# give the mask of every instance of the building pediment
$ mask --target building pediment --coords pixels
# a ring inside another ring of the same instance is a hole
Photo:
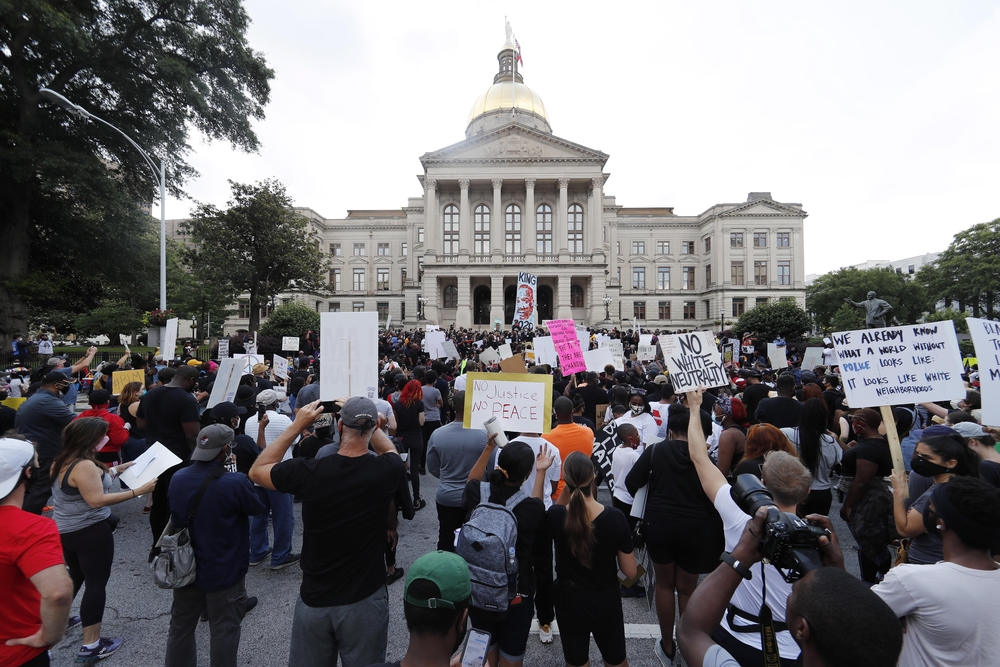
[[[800,209],[792,207],[770,200],[755,200],[728,210],[721,214],[720,217],[755,216],[767,216],[771,217],[775,216],[790,217],[805,217],[805,212]]]
[[[603,165],[610,158],[607,154],[521,125],[509,124],[490,132],[462,141],[442,149],[424,154],[420,159],[426,169],[429,165],[456,163],[531,162],[591,162]]]

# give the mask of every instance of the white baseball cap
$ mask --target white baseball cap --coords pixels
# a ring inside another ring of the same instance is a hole
[[[30,442],[13,438],[0,438],[0,498],[6,497],[13,491],[25,467],[31,464],[35,455],[34,447]]]

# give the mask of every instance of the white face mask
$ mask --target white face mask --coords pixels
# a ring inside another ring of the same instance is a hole
[[[95,450],[98,451],[102,450],[104,446],[108,443],[110,439],[109,436],[105,435],[100,442],[99,441],[95,447]]]
[[[637,416],[637,415],[641,414],[644,410],[644,406],[642,405],[630,405],[632,414]]]

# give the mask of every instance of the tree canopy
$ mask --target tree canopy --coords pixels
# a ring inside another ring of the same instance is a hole
[[[911,324],[917,322],[927,309],[927,293],[920,281],[911,280],[908,275],[896,273],[891,267],[862,270],[852,267],[848,267],[820,276],[806,291],[806,308],[814,317],[817,325],[825,331],[837,330],[833,325],[834,316],[846,305],[845,297],[857,302],[865,300],[868,291],[875,291],[878,297],[887,301],[893,308],[886,323]],[[860,328],[864,328],[864,320],[862,316]]]
[[[297,301],[293,301],[289,303],[280,305],[272,311],[267,321],[260,329],[261,335],[278,338],[291,337],[301,338],[307,330],[312,330],[318,333],[320,326],[320,314],[315,310]]]
[[[770,341],[780,336],[791,342],[800,341],[811,328],[811,321],[809,315],[792,300],[783,299],[758,305],[742,314],[733,328],[734,333],[738,336],[742,336],[748,333],[754,335],[761,340]]]
[[[94,266],[103,261],[116,271],[132,260],[133,239],[148,225],[148,217],[138,212],[138,202],[148,202],[156,195],[156,179],[140,153],[121,135],[99,122],[74,116],[42,98],[39,88],[50,88],[126,133],[156,159],[166,158],[167,184],[173,195],[182,195],[182,185],[195,171],[186,161],[191,130],[249,151],[259,147],[252,123],[262,118],[273,74],[262,55],[252,50],[245,39],[249,21],[241,0],[112,0],[68,3],[49,0],[12,0],[0,4],[0,226],[4,231],[4,243],[0,245],[0,337],[26,330],[28,302],[34,307],[40,291],[69,303],[83,296],[84,308],[94,308],[105,298],[130,301],[132,295],[103,291],[106,281],[92,275]],[[138,283],[130,283],[135,293],[157,284],[158,271],[142,272]],[[103,288],[93,292],[92,282]]]
[[[934,264],[923,267],[917,274],[917,280],[924,285],[932,302],[944,301],[946,307],[956,303],[959,310],[970,308],[974,317],[993,319],[1000,305],[1000,217],[991,222],[977,224],[955,235],[952,242]]]
[[[232,197],[225,211],[208,204],[199,204],[191,219],[183,223],[193,245],[184,250],[185,261],[200,281],[212,283],[229,291],[232,298],[240,294],[249,295],[250,331],[259,331],[260,308],[279,293],[291,290],[325,294],[327,287],[322,277],[327,269],[327,260],[320,249],[319,237],[307,219],[293,210],[291,200],[282,184],[272,179],[254,184],[242,184],[231,181]]]

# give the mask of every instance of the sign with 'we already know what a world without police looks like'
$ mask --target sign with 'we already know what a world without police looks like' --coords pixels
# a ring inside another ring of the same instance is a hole
[[[932,323],[842,332],[831,335],[834,345],[848,403],[853,408],[896,405],[925,402],[958,400],[965,396],[960,350],[952,321],[947,320]]]

